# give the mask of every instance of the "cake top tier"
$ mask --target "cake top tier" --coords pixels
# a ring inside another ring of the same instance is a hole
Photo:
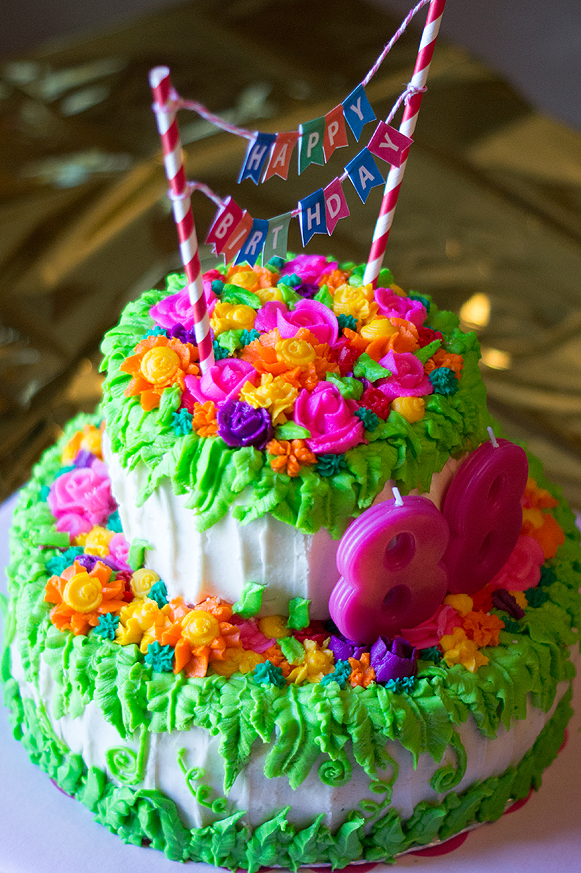
[[[485,391],[478,368],[479,348],[475,334],[459,331],[457,316],[437,309],[429,297],[398,288],[389,270],[382,270],[377,288],[362,283],[364,267],[312,255],[273,259],[263,268],[240,264],[205,272],[204,287],[213,335],[215,365],[201,375],[185,276],[177,273],[168,276],[165,290],[151,290],[126,308],[118,325],[103,338],[105,379],[103,408],[110,445],[124,466],[132,468],[142,461],[149,471],[139,500],[146,500],[163,478],[170,477],[175,494],[186,494],[200,531],[211,527],[231,509],[241,524],[268,513],[310,535],[323,527],[338,539],[351,518],[366,510],[391,478],[404,494],[414,488],[428,491],[431,478],[450,458],[472,450],[488,436]]]

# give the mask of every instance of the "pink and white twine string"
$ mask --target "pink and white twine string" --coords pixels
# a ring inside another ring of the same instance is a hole
[[[150,71],[149,80],[154,100],[154,109],[158,131],[161,139],[165,172],[170,186],[169,194],[178,234],[180,252],[188,283],[188,291],[194,314],[194,329],[199,356],[200,369],[204,374],[214,363],[213,345],[206,302],[204,294],[198,243],[190,197],[190,187],[186,179],[183,161],[182,148],[176,116],[177,108],[174,101],[169,69],[165,67],[157,67]]]
[[[413,75],[408,89],[412,91],[411,96],[404,100],[405,106],[399,131],[411,138],[415,128],[437,37],[446,0],[430,0],[430,5],[419,48]],[[401,185],[407,163],[407,159],[398,167],[392,166],[387,179],[378,219],[375,227],[371,249],[363,280],[364,284],[371,283],[375,285],[381,269]]]

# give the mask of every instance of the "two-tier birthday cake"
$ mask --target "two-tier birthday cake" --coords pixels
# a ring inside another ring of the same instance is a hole
[[[251,268],[246,263],[205,273],[204,289],[214,341],[215,364],[201,373],[185,279],[178,273],[130,305],[102,343],[106,376],[101,412],[71,421],[58,445],[47,451],[21,495],[13,524],[9,608],[1,676],[16,735],[51,778],[127,842],[153,845],[174,860],[194,859],[233,869],[385,860],[500,816],[512,801],[524,797],[556,755],[569,717],[579,610],[580,555],[573,516],[534,459],[499,435],[487,414],[476,336],[458,329],[458,319],[421,294],[404,292],[384,269],[375,288],[364,284],[362,267],[305,254]]]

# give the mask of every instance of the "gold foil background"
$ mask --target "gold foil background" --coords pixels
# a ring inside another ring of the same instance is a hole
[[[290,0],[198,0],[100,37],[53,47],[0,67],[0,497],[4,498],[27,478],[32,464],[76,409],[92,410],[99,399],[98,342],[126,302],[179,265],[175,230],[169,209],[147,79],[148,69],[160,63],[170,66],[177,91],[245,128],[284,132],[329,111],[358,84],[400,22],[356,0],[343,2]],[[526,439],[577,509],[581,501],[581,137],[531,109],[499,76],[455,47],[439,39],[385,259],[401,285],[429,293],[477,329],[483,348],[483,370],[492,410],[512,436]],[[263,185],[235,184],[247,142],[216,130],[190,112],[179,115],[188,177],[203,180],[221,196],[231,194],[256,217],[268,218],[294,208],[298,200],[335,178],[364,142],[336,152],[327,167],[310,166],[300,178],[292,166],[287,183],[275,177]],[[351,212],[328,241],[315,236],[307,249],[363,262],[367,256],[382,192],[376,188],[363,206],[347,181],[345,188]],[[366,91],[378,117],[385,117],[412,72],[419,35],[413,27],[393,50]],[[200,194],[193,199],[198,235],[203,240],[216,208]],[[300,248],[297,222],[291,222],[290,248]]]

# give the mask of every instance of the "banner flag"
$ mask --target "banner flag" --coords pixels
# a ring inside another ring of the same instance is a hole
[[[263,248],[269,229],[269,224],[268,220],[258,219],[254,219],[251,229],[241,249],[236,258],[235,263],[238,264],[246,261],[251,267],[255,264]]]
[[[274,257],[280,257],[285,258],[287,253],[287,244],[290,220],[292,216],[292,211],[268,220],[268,232],[262,254],[262,264],[265,265]]]
[[[310,163],[325,165],[325,157],[323,147],[323,143],[325,131],[325,117],[319,117],[299,126],[299,155],[298,172],[300,175]]]
[[[331,236],[338,221],[342,218],[346,217],[350,214],[343,190],[341,182],[339,178],[335,178],[324,190],[325,206],[327,230],[328,235]]]
[[[242,218],[228,239],[225,245],[220,252],[224,257],[226,265],[231,262],[246,240],[249,234],[253,224],[252,216],[246,211]]]
[[[327,234],[325,199],[323,190],[319,189],[299,202],[299,221],[303,245],[306,245],[315,233]]]
[[[351,93],[342,104],[344,116],[352,131],[357,141],[359,141],[363,128],[367,123],[376,119],[376,116],[367,98],[363,85],[359,84]]]
[[[348,141],[342,104],[340,104],[325,115],[325,131],[323,144],[325,161],[328,161],[336,148],[348,146]]]
[[[206,240],[206,244],[213,246],[216,254],[220,254],[220,245],[224,246],[226,243],[230,234],[239,222],[243,215],[243,209],[229,196],[218,210],[208,233]]]
[[[298,131],[277,133],[275,143],[271,152],[270,159],[263,178],[263,182],[267,180],[274,175],[277,175],[284,180],[287,180],[291,157],[295,145],[299,137]]]
[[[392,165],[398,167],[407,159],[408,152],[413,140],[395,128],[388,125],[384,122],[380,121],[378,126],[370,140],[367,147],[371,153]]]
[[[384,180],[371,154],[367,148],[364,148],[347,164],[345,168],[361,200],[365,203],[368,196],[372,188],[384,184]]]
[[[262,133],[257,133],[254,139],[249,142],[244,163],[238,179],[239,183],[249,177],[255,184],[259,183],[261,174],[271,149],[277,138],[276,134]]]

